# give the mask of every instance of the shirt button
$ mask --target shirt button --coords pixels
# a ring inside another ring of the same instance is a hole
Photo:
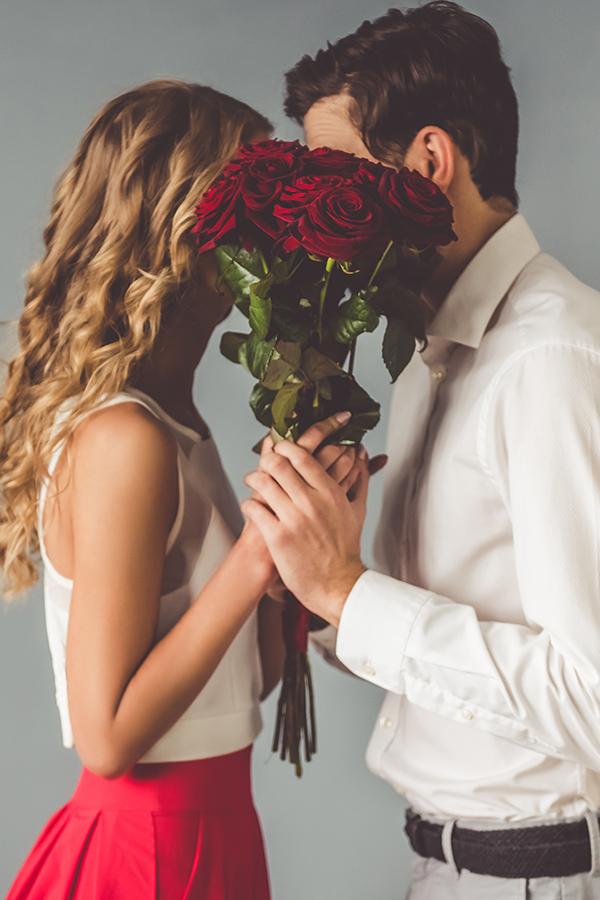
[[[461,715],[464,720],[468,721],[473,720],[474,716],[473,712],[469,709],[464,708],[461,712]]]
[[[372,664],[368,661],[363,664],[363,670],[365,674],[371,676],[375,676],[376,672],[376,671]]]
[[[380,725],[383,727],[390,729],[394,724],[392,719],[388,717],[381,717],[380,720]]]

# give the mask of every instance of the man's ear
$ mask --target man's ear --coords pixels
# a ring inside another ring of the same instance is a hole
[[[445,131],[437,126],[426,126],[420,130],[409,147],[404,160],[404,165],[411,169],[416,169],[423,175],[431,179],[442,191],[446,192],[453,179],[455,170],[455,144]]]

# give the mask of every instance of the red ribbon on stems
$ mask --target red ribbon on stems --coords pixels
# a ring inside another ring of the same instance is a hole
[[[316,727],[314,697],[311,670],[307,652],[311,614],[290,592],[286,590],[283,617],[283,636],[286,652],[281,692],[278,703],[275,732],[272,746],[273,752],[279,751],[281,760],[288,758],[295,768],[298,778],[302,775],[301,745],[304,745],[304,757],[308,763],[316,751]]]

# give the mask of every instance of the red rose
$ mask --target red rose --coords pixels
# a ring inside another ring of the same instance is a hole
[[[337,174],[345,178],[351,177],[358,167],[360,163],[360,159],[353,155],[340,150],[336,150],[326,147],[321,147],[313,150],[306,150],[304,154],[305,170],[307,174]]]
[[[284,189],[274,209],[275,217],[285,222],[289,222],[299,219],[304,213],[306,209],[320,194],[333,188],[348,183],[348,180],[338,175],[302,175]]]
[[[195,225],[192,229],[192,233],[196,234],[199,253],[213,249],[219,243],[223,243],[225,238],[230,234],[238,234],[243,221],[243,207],[241,201],[240,178],[234,175],[229,177],[221,178],[205,193],[195,211],[197,220]]]
[[[277,148],[277,152],[261,154],[249,162],[245,161],[240,187],[248,219],[273,238],[281,232],[281,225],[272,212],[274,207],[284,189],[294,177],[301,173],[303,165],[301,157],[293,152],[284,152]]]
[[[265,141],[240,146],[236,159],[243,163],[248,161],[251,162],[265,156],[271,157],[279,153],[287,154],[291,153],[295,155],[302,156],[305,149],[298,140],[292,141],[283,141],[273,139]]]
[[[390,222],[391,229],[395,236],[409,240],[419,249],[434,246],[446,245],[457,238],[452,228],[453,218],[452,206],[443,192],[429,179],[416,172],[403,167],[399,172],[385,167],[378,188],[378,195],[395,215]]]
[[[287,235],[282,243],[282,248],[286,253],[300,245],[311,254],[342,260],[379,257],[391,239],[383,211],[380,205],[357,186],[350,184],[343,184],[319,195],[299,219],[290,223]]]
[[[352,178],[353,182],[357,183],[364,187],[367,191],[377,195],[380,181],[387,167],[380,163],[364,159],[365,160],[361,160]]]

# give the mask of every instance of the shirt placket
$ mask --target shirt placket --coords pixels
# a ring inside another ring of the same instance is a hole
[[[411,565],[416,558],[418,550],[417,542],[418,522],[417,493],[422,476],[429,442],[432,421],[439,405],[440,388],[447,376],[451,352],[455,345],[448,341],[438,338],[432,338],[422,354],[423,361],[430,369],[430,385],[427,413],[421,439],[416,446],[410,467],[403,508],[402,535],[400,546],[400,580],[410,583],[414,582],[414,566]]]

